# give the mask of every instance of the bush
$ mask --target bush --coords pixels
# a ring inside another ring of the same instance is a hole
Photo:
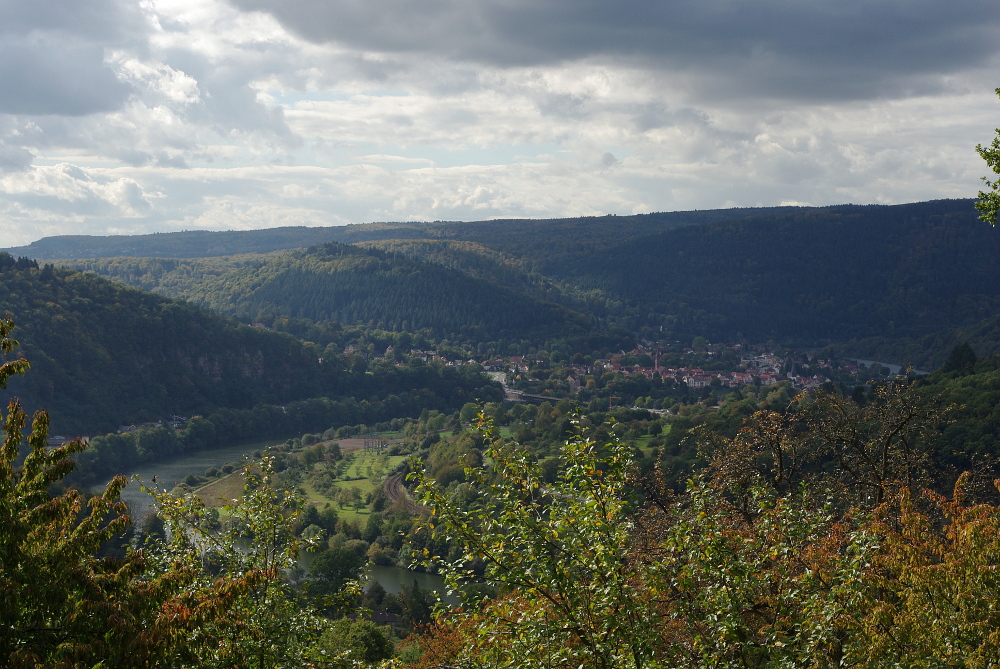
[[[329,656],[347,652],[350,660],[359,661],[370,664],[393,658],[394,652],[394,645],[389,627],[379,626],[369,620],[352,620],[344,618],[335,622],[322,636],[317,645],[317,650],[323,653],[316,658],[328,660]]]

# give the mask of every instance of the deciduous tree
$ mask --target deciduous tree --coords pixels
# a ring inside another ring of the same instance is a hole
[[[633,522],[627,484],[630,450],[621,442],[598,443],[584,436],[580,430],[564,444],[561,455],[566,465],[554,483],[545,483],[544,472],[518,444],[499,439],[494,427],[483,421],[487,444],[483,465],[467,468],[466,477],[478,488],[483,502],[466,509],[451,502],[440,488],[418,476],[424,504],[433,510],[428,530],[459,546],[457,559],[427,554],[428,561],[443,568],[449,586],[456,589],[467,579],[476,578],[475,565],[484,565],[482,579],[507,594],[484,607],[484,615],[476,615],[476,661],[487,667],[531,667],[578,666],[617,668],[648,666],[652,656],[653,611],[641,593],[631,553]]]
[[[982,181],[986,184],[987,190],[979,192],[976,207],[981,213],[981,219],[995,227],[1000,213],[1000,179],[992,180],[988,177],[983,177]],[[985,147],[981,144],[977,145],[976,150],[994,174],[1000,174],[1000,130],[998,128],[991,144]],[[1000,87],[995,91],[1000,97]]]

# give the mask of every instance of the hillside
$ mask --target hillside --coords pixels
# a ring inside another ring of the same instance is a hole
[[[167,295],[189,299],[226,313],[238,313],[263,320],[273,315],[432,333],[435,338],[472,344],[515,342],[539,342],[615,327],[686,341],[699,334],[714,341],[739,339],[803,346],[842,344],[844,352],[933,367],[953,344],[975,334],[975,325],[1000,311],[1000,269],[993,260],[1000,249],[1000,234],[980,222],[970,200],[948,200],[889,206],[841,206],[821,208],[773,208],[534,221],[528,220],[346,226],[335,234],[369,251],[301,251],[185,260],[115,259],[76,261],[73,265]],[[137,242],[166,248],[166,241],[142,237]],[[285,229],[290,238],[320,229]],[[280,236],[277,231],[258,231],[261,239]]]
[[[42,260],[55,260],[79,258],[134,257],[203,258],[250,253],[262,253],[306,247],[333,241],[350,242],[389,238],[404,238],[423,235],[418,231],[420,224],[374,224],[326,227],[291,227],[246,231],[189,231],[140,235],[114,235],[110,236],[70,235],[47,237],[25,246],[0,249],[14,256],[24,256]]]
[[[994,262],[1000,249],[1000,232],[982,224],[971,204],[964,200],[889,207],[835,207],[688,227],[630,241],[604,251],[559,278],[621,298],[643,324],[663,325],[681,337],[701,334],[716,339],[772,340],[804,345],[866,337],[919,337],[957,326],[970,326],[1000,309],[1000,267]]]
[[[1000,233],[982,223],[970,200],[950,200],[890,206],[846,206],[758,211],[746,216],[661,229],[652,234],[636,235],[636,228],[627,226],[620,239],[610,242],[608,236],[616,227],[607,219],[594,219],[591,233],[553,235],[559,224],[535,225],[525,222],[504,230],[495,223],[455,224],[446,229],[453,243],[481,249],[479,262],[470,260],[471,253],[415,240],[373,242],[381,248],[392,248],[482,275],[532,294],[542,295],[600,317],[608,317],[633,329],[663,327],[666,335],[685,340],[700,334],[714,340],[772,341],[802,345],[880,337],[888,343],[929,338],[922,344],[911,345],[923,365],[938,363],[954,344],[970,336],[982,338],[974,325],[1000,311],[1000,267],[993,261],[1000,249]]]
[[[152,260],[128,259],[81,262],[75,265],[133,285],[194,302],[224,313],[245,315],[254,320],[268,320],[278,316],[363,325],[398,331],[428,331],[435,337],[474,343],[504,339],[539,341],[551,337],[581,336],[590,329],[586,317],[485,279],[435,263],[418,261],[393,253],[338,244],[329,244],[305,250],[267,256],[248,256],[208,260]]]
[[[46,260],[122,257],[203,258],[304,248],[330,242],[350,244],[389,239],[451,239],[467,241],[482,241],[491,245],[511,247],[516,255],[529,257],[533,248],[538,259],[547,257],[558,249],[571,254],[621,240],[670,228],[774,211],[786,211],[791,208],[759,208],[659,213],[623,216],[585,217],[558,219],[515,219],[474,222],[432,222],[373,223],[327,227],[291,227],[243,231],[190,231],[141,235],[119,235],[107,236],[69,235],[43,238],[26,246],[0,249],[14,255]]]
[[[277,405],[318,397],[352,397],[377,401],[392,394],[419,392],[424,406],[446,409],[469,400],[486,381],[477,378],[459,379],[431,369],[385,368],[369,372],[367,364],[340,355],[340,347],[328,352],[322,364],[319,351],[289,335],[245,326],[197,306],[134,289],[91,274],[50,268],[8,267],[0,262],[0,313],[12,313],[17,325],[15,336],[22,344],[20,353],[32,363],[33,373],[13,379],[0,398],[5,404],[11,395],[19,395],[28,409],[47,408],[52,416],[54,433],[93,434],[115,430],[121,424],[157,420],[175,414],[188,416],[221,408],[249,409],[263,403]]]

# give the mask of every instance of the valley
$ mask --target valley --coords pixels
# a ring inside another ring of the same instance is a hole
[[[1000,459],[997,377],[1000,366],[1000,270],[990,261],[1000,250],[1000,237],[977,221],[971,201],[953,200],[881,207],[773,208],[534,221],[361,225],[342,228],[287,228],[240,233],[178,233],[135,238],[53,238],[0,255],[0,308],[14,315],[13,332],[33,369],[10,377],[0,399],[50,411],[50,448],[81,438],[54,491],[84,488],[97,497],[114,474],[128,474],[156,488],[155,500],[131,482],[120,491],[135,524],[102,548],[125,560],[139,544],[171,552],[169,537],[199,536],[235,564],[251,558],[264,517],[287,554],[277,586],[289,607],[335,621],[360,608],[394,637],[435,641],[432,588],[452,589],[443,604],[503,607],[541,576],[520,559],[543,565],[556,545],[572,571],[587,563],[592,546],[617,556],[604,575],[663,588],[660,571],[645,569],[639,540],[662,551],[674,530],[695,535],[703,526],[686,515],[705,499],[713,521],[733,523],[719,535],[750,537],[756,526],[797,498],[812,536],[831,533],[808,549],[833,564],[847,555],[828,520],[858,508],[869,514],[908,494],[946,495],[960,487],[981,505],[997,501],[989,483]],[[558,587],[569,598],[589,582],[580,571]],[[875,526],[843,516],[860,538]],[[796,568],[784,564],[774,578],[800,578]],[[660,512],[669,514],[642,531],[635,529]],[[820,508],[811,490],[837,501]],[[607,510],[580,526],[597,503]]]

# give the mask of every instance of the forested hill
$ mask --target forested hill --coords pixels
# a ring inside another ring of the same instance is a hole
[[[171,260],[127,259],[84,262],[76,265],[133,285],[192,301],[224,313],[240,314],[265,322],[279,316],[371,326],[389,330],[428,331],[435,337],[474,343],[509,338],[537,341],[552,337],[581,336],[589,331],[588,318],[555,304],[545,302],[487,280],[434,263],[423,262],[386,252],[334,243],[279,255],[218,260]]]
[[[1000,305],[1000,232],[981,222],[971,200],[945,200],[893,206],[845,206],[760,211],[744,216],[658,230],[655,234],[635,235],[635,229],[626,229],[621,240],[610,241],[602,235],[614,227],[605,221],[604,232],[549,237],[556,225],[532,227],[528,221],[505,230],[494,224],[456,224],[448,228],[448,252],[437,242],[406,240],[371,243],[455,266],[602,317],[607,315],[635,330],[647,325],[683,340],[700,334],[714,340],[772,341],[804,345],[879,337],[889,344],[911,340],[906,356],[890,355],[876,359],[920,361],[921,366],[935,367],[951,347],[969,337],[984,341],[995,326],[975,324],[996,314]],[[472,251],[478,247],[483,260],[476,262]],[[521,284],[511,275],[523,270]]]
[[[353,243],[391,239],[451,239],[481,241],[511,248],[513,253],[523,256],[529,248],[545,257],[550,254],[577,253],[641,235],[676,227],[770,212],[787,211],[794,208],[751,208],[556,219],[520,219],[473,222],[436,222],[374,223],[326,227],[291,227],[245,231],[190,231],[141,235],[94,236],[78,235],[47,237],[22,247],[0,249],[13,255],[45,260],[124,257],[203,258],[304,248],[328,242]]]
[[[980,357],[1000,356],[1000,314],[994,314],[977,322],[943,329],[920,337],[891,337],[882,335],[849,340],[840,343],[837,348],[842,355],[858,357],[863,359],[891,361],[918,369],[933,370],[944,364],[950,352],[957,346],[968,343]]]
[[[869,337],[920,337],[948,328],[971,325],[1000,310],[1000,231],[982,223],[968,200],[887,207],[834,207],[687,227],[630,241],[596,254],[579,267],[564,267],[560,278],[625,299],[641,321],[656,324],[658,320],[673,331],[731,340],[740,336],[752,341],[810,342]]]
[[[484,378],[425,368],[370,368],[363,359],[353,360],[340,354],[340,347],[323,353],[289,335],[245,326],[193,305],[130,288],[89,273],[0,264],[0,314],[11,313],[16,323],[15,338],[21,342],[19,353],[29,360],[34,370],[25,377],[14,377],[0,398],[5,404],[13,394],[21,397],[28,410],[44,407],[51,413],[54,433],[97,434],[115,430],[119,425],[180,415],[206,414],[218,408],[249,409],[263,403],[277,405],[316,397],[353,398],[382,402],[409,412],[427,407],[450,411],[482,393]],[[371,411],[354,422],[394,417]]]
[[[907,359],[940,357],[949,347],[937,347],[928,337],[954,341],[944,330],[962,331],[1000,311],[1000,233],[980,221],[971,200],[945,200],[902,205],[743,209],[535,221],[527,220],[346,226],[335,231],[343,239],[384,253],[332,245],[323,250],[211,259],[144,259],[82,260],[74,264],[134,285],[264,321],[272,314],[377,326],[393,330],[432,330],[435,338],[470,343],[505,341],[534,342],[594,329],[583,318],[552,303],[589,316],[589,323],[617,326],[636,332],[648,326],[669,339],[749,340],[808,346],[882,338],[868,350],[907,349]],[[304,228],[258,231],[259,239],[308,231]],[[172,234],[133,238],[136,244],[165,244]]]
[[[115,235],[111,236],[67,235],[42,238],[26,246],[0,250],[15,256],[23,256],[44,260],[114,257],[154,257],[187,258],[215,257],[249,253],[262,253],[306,247],[332,241],[348,241],[425,236],[419,229],[421,224],[374,224],[328,227],[290,227],[245,231],[189,231],[140,235]]]

